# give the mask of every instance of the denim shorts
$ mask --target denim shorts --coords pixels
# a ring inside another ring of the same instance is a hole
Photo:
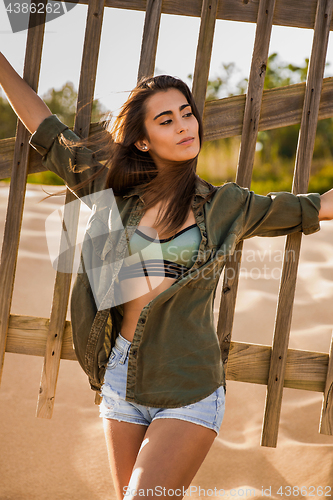
[[[187,421],[201,425],[214,430],[218,434],[223,419],[225,407],[225,391],[223,386],[218,387],[214,392],[205,398],[195,403],[177,408],[158,408],[146,406],[135,403],[125,401],[128,362],[128,358],[131,345],[131,342],[126,339],[119,333],[116,339],[115,345],[112,350],[109,359],[102,388],[102,401],[100,405],[100,417],[144,425],[148,426],[153,420],[164,418],[173,418]]]

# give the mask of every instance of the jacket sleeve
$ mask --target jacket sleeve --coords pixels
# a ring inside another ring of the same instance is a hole
[[[320,208],[320,195],[316,193],[294,195],[294,194],[287,192],[270,193],[266,196],[257,195],[254,192],[244,188],[240,188],[243,192],[243,219],[241,239],[249,238],[255,236],[274,236],[287,235],[296,232],[302,232],[305,234],[310,234],[318,231],[320,227],[318,216]]]
[[[52,115],[44,119],[30,139],[30,143],[42,156],[42,163],[45,168],[57,174],[71,188],[90,177],[98,171],[102,172],[96,178],[83,188],[76,192],[78,197],[88,196],[104,189],[107,171],[101,163],[95,160],[93,151],[85,147],[75,147],[75,143],[81,139],[78,136],[59,120],[56,115]],[[65,145],[62,140],[63,137],[73,143],[72,147]]]

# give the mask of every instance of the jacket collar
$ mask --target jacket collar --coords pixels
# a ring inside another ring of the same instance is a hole
[[[199,179],[198,175],[196,178],[195,191],[195,195],[198,196],[204,197],[208,194],[210,190],[209,186],[213,186],[212,185],[208,183],[207,185],[202,184],[199,180]],[[142,201],[141,195],[143,194],[143,189],[139,186],[135,186],[129,190],[127,194],[123,195],[123,198],[128,198],[135,195],[138,195]],[[211,199],[207,200],[210,204]]]

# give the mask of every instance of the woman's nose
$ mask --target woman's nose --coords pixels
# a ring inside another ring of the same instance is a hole
[[[184,124],[182,120],[178,120],[177,125],[177,129],[178,133],[184,132],[186,130],[186,126]]]

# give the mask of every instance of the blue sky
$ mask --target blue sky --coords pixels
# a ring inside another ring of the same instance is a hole
[[[101,47],[99,57],[95,97],[99,99],[107,109],[115,111],[126,98],[127,92],[135,85],[139,58],[144,19],[144,13],[119,9],[105,8]],[[86,19],[87,5],[79,5],[63,16],[46,24],[46,29],[39,89],[38,94],[42,95],[51,87],[59,88],[67,81],[72,81],[77,89],[78,84]],[[196,47],[200,23],[200,19],[183,16],[162,15],[156,64],[157,72],[170,74],[183,78],[189,85],[188,74],[194,71]],[[210,73],[210,77],[217,76],[220,72],[221,64],[234,62],[239,71],[236,76],[238,81],[249,73],[255,33],[255,25],[218,20],[216,26]],[[311,51],[313,31],[294,28],[273,27],[269,53],[278,52],[282,61],[295,64],[302,64]],[[12,33],[3,2],[0,2],[0,49],[19,73],[23,72],[24,55],[27,32]],[[325,76],[333,76],[333,47],[329,44],[327,61],[331,64],[326,68]]]

